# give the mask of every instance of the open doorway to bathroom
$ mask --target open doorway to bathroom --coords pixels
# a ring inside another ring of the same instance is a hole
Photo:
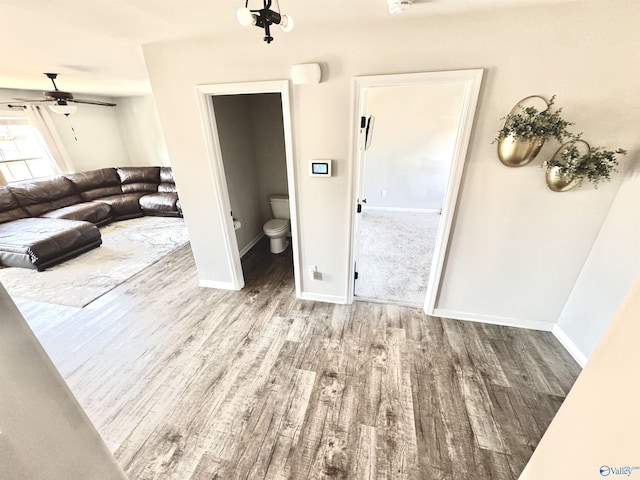
[[[220,224],[226,235],[226,248],[235,288],[240,289],[245,285],[243,266],[258,254],[285,257],[293,267],[292,278],[299,296],[297,224],[296,218],[294,172],[293,168],[289,95],[287,81],[197,86],[205,131],[208,136],[213,175],[217,188],[217,195],[227,214],[220,218]]]
[[[241,258],[263,238],[265,226],[268,222],[276,217],[272,211],[272,203],[288,200],[288,188],[283,124],[281,105],[281,97],[279,93],[262,93],[239,95],[219,95],[212,98],[214,108],[227,186],[239,253]],[[276,248],[274,253],[285,253],[278,251],[289,246],[290,230],[288,220],[290,216],[289,211],[284,211],[277,216],[285,217],[281,223],[287,225],[280,229],[285,231],[281,248]]]

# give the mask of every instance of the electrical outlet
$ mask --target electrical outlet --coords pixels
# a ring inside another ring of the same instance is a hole
[[[381,197],[385,197],[387,196],[387,192],[386,190],[382,190],[381,193]]]

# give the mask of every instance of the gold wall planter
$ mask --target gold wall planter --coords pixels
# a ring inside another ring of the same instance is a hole
[[[565,192],[574,188],[581,184],[581,180],[577,179],[573,176],[566,173],[564,168],[557,164],[562,164],[563,155],[569,145],[575,145],[577,149],[584,151],[585,153],[590,151],[590,145],[585,141],[580,139],[563,144],[555,153],[551,160],[555,166],[547,166],[545,178],[548,186],[552,191],[559,192]]]
[[[544,143],[544,138],[534,137],[529,140],[518,140],[511,134],[498,142],[498,155],[499,159],[505,166],[512,167],[518,167],[526,165],[536,157]],[[511,110],[507,118],[526,108],[525,105],[534,101],[542,102],[545,106],[544,111],[550,108],[550,103],[542,97],[537,95],[522,98]]]
[[[510,135],[498,142],[498,156],[500,160],[505,166],[512,167],[518,167],[526,165],[534,159],[539,152],[544,143],[544,139],[536,138],[526,141],[518,140]]]
[[[562,167],[554,166],[546,169],[546,181],[548,186],[552,191],[559,192],[565,192],[574,188],[580,184],[580,180],[565,173]]]

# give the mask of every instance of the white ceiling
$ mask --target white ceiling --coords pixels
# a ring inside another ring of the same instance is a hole
[[[150,89],[140,45],[166,40],[224,33],[240,33],[242,28],[235,19],[235,10],[244,4],[241,0],[0,0],[0,42],[2,53],[0,59],[0,88],[14,88],[36,90],[49,89],[50,85],[42,72],[59,72],[58,86],[63,90],[116,96],[149,93]],[[547,3],[563,3],[582,0],[419,0],[404,14],[392,16],[388,13],[386,0],[282,0],[282,12],[291,15],[295,20],[295,29],[324,23],[361,22],[372,20],[402,21],[402,17],[437,15]],[[258,8],[263,4],[258,0],[250,0],[249,8]]]

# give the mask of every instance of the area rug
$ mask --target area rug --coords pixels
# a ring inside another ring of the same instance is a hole
[[[109,291],[174,250],[188,242],[188,236],[184,220],[180,218],[173,218],[148,216],[139,218],[115,222],[100,229],[103,241],[102,246],[41,272],[20,268],[0,268],[0,280],[13,298],[78,307],[83,307]]]
[[[393,211],[385,211],[371,210],[362,212],[358,226],[358,261],[357,265],[358,279],[355,284],[356,297],[415,306],[423,306],[440,218],[440,214]]]

